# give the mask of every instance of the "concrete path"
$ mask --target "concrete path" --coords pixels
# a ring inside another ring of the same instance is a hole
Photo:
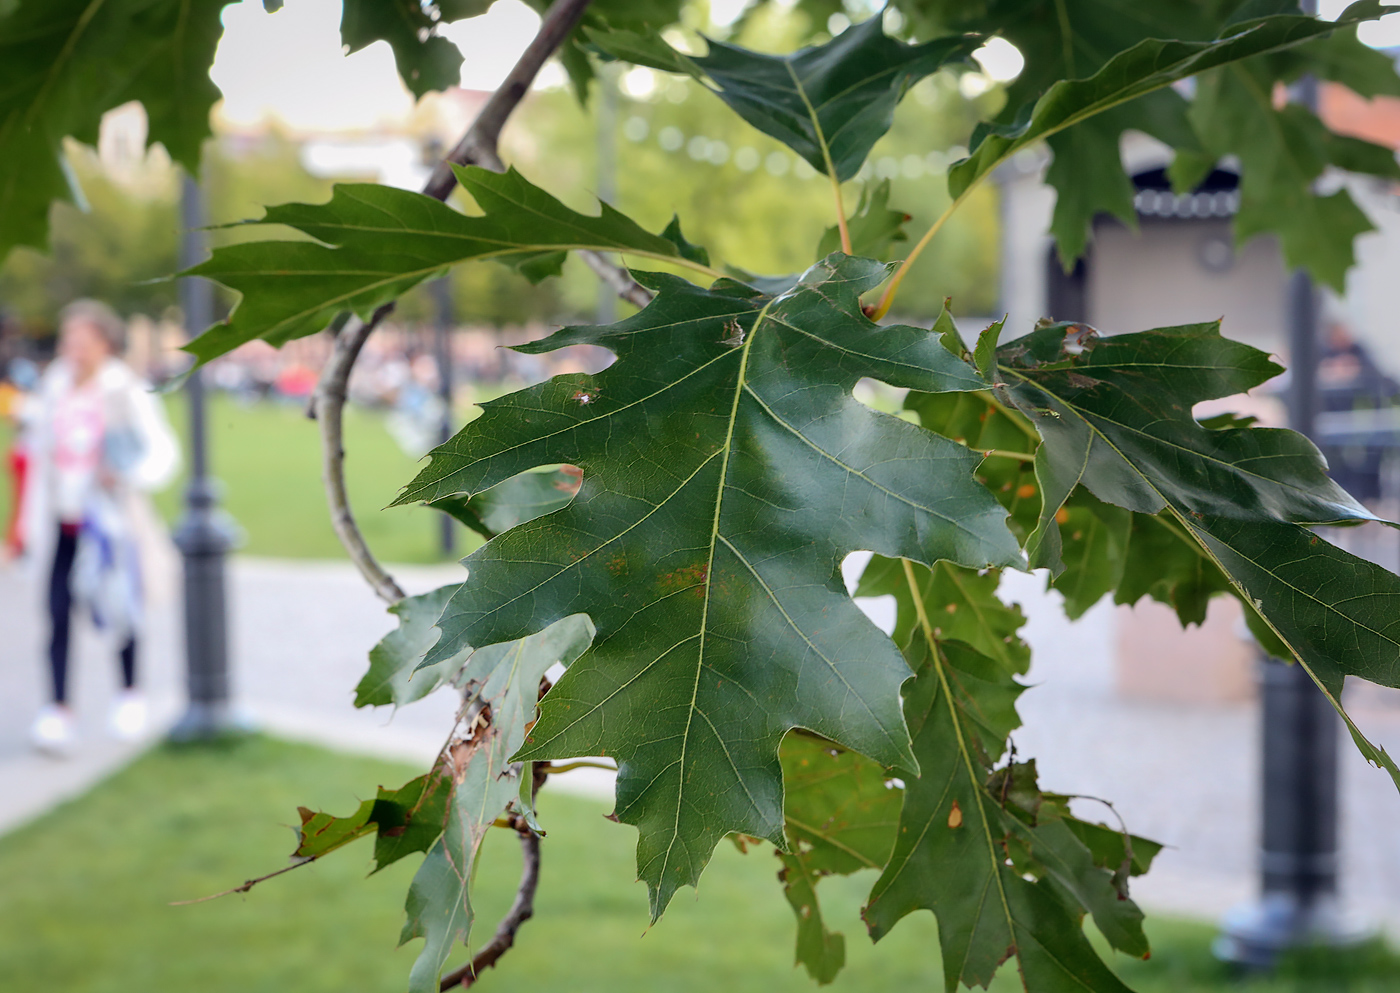
[[[1135,832],[1169,843],[1152,874],[1136,885],[1136,894],[1148,907],[1212,918],[1253,894],[1258,718],[1253,705],[1209,707],[1125,702],[1112,690],[1113,608],[1102,605],[1071,626],[1038,577],[1010,576],[1008,592],[1025,606],[1035,660],[1021,708],[1026,727],[1015,738],[1020,754],[1037,757],[1045,788],[1112,799]],[[260,726],[275,734],[353,751],[426,763],[437,751],[452,722],[454,700],[444,693],[396,713],[354,710],[351,690],[364,671],[366,650],[392,626],[392,618],[347,564],[241,559],[231,562],[232,647],[237,704]],[[26,731],[43,694],[38,606],[18,569],[0,569],[0,830],[19,824],[90,784],[136,754],[140,745],[116,745],[103,735],[106,707],[116,682],[115,668],[92,633],[83,631],[76,644],[75,698],[86,744],[71,760],[48,759],[29,752]],[[1351,905],[1400,933],[1400,798],[1384,774],[1372,769],[1344,743],[1344,890]],[[156,607],[142,671],[161,729],[180,708],[179,625],[174,603]],[[1391,695],[1361,692],[1353,704],[1358,720],[1374,739],[1400,754],[1400,711]],[[396,569],[401,582],[414,593],[460,577],[457,566]],[[607,793],[607,775],[582,771],[564,776],[557,788]],[[1085,801],[1081,814],[1111,821],[1102,808]]]

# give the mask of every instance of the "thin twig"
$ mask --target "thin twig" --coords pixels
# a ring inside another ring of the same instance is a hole
[[[404,591],[375,558],[359,529],[349,502],[344,473],[343,410],[347,398],[349,378],[357,357],[370,334],[392,307],[392,303],[381,305],[368,322],[354,320],[336,336],[331,357],[323,370],[317,392],[316,409],[322,439],[322,476],[335,532],[353,562],[378,596],[392,605],[404,598]]]
[[[315,861],[318,856],[303,857],[289,865],[262,876],[246,880],[243,884],[228,890],[216,894],[194,899],[170,902],[168,906],[187,906],[210,901],[234,894],[249,892],[254,886]]]
[[[351,559],[378,596],[392,604],[405,597],[404,591],[374,557],[355,521],[345,486],[342,416],[352,369],[367,338],[394,308],[393,301],[380,306],[368,321],[354,320],[336,332],[333,353],[322,372],[312,410],[322,426],[323,478],[335,531]],[[450,164],[482,166],[497,172],[505,171],[498,153],[499,136],[506,122],[525,95],[542,66],[577,24],[590,0],[555,0],[545,15],[538,32],[500,87],[494,92],[452,152],[435,169],[422,192],[445,202],[458,183]],[[625,271],[594,252],[579,252],[590,267],[623,298],[641,308],[652,296]]]

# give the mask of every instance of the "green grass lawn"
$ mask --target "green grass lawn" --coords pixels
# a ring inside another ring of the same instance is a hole
[[[347,811],[378,784],[398,785],[415,769],[257,738],[211,749],[157,749],[89,793],[0,840],[0,988],[17,993],[255,993],[371,993],[400,991],[419,943],[395,950],[404,893],[418,859],[415,855],[366,880],[368,841],[238,896],[177,908],[168,902],[212,893],[286,863],[297,804]],[[777,861],[761,848],[744,855],[722,844],[697,893],[683,889],[659,925],[648,929],[644,888],[634,880],[634,830],[604,820],[607,804],[544,792],[540,812],[548,831],[536,918],[523,927],[516,948],[481,982],[481,989],[554,991],[779,993],[817,989],[792,963],[793,922],[775,877]],[[1400,990],[1396,959],[1377,947],[1349,972],[1330,961],[1297,963],[1275,981],[1236,983],[1209,957],[1210,926],[1160,920],[1150,925],[1156,951],[1150,963],[1120,962],[1125,980],[1144,993],[1179,993],[1232,989],[1260,993],[1306,990]],[[925,912],[907,919],[876,949],[865,940],[856,913],[869,876],[823,882],[829,914],[847,935],[849,966],[831,989],[845,991],[940,990],[935,923]],[[518,874],[518,845],[504,831],[488,840],[478,880],[479,937],[487,935],[509,900]],[[1005,969],[994,988],[1011,989],[1015,979]]]
[[[345,555],[330,525],[321,480],[319,437],[316,423],[306,418],[301,405],[267,402],[245,405],[223,395],[212,396],[208,416],[212,474],[223,483],[223,505],[243,531],[242,553],[291,558],[338,559]],[[376,556],[387,562],[425,563],[445,560],[438,550],[438,513],[419,507],[384,508],[421,466],[401,450],[385,428],[382,414],[353,407],[346,410],[347,485],[360,526]],[[178,520],[186,482],[184,475],[156,496],[156,505],[168,522]],[[189,426],[182,394],[166,399],[171,420],[185,445]],[[481,542],[473,533],[458,526],[458,558]],[[7,520],[10,497],[8,483],[0,487],[0,520]],[[8,449],[9,425],[0,423],[0,453]]]

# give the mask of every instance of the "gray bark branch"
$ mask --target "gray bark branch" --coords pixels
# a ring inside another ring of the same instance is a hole
[[[321,373],[312,410],[321,427],[324,483],[335,532],[355,565],[379,597],[391,604],[403,598],[405,592],[375,558],[358,527],[348,497],[344,477],[343,412],[352,370],[366,339],[394,308],[392,301],[379,307],[367,322],[354,317],[337,332],[332,354]],[[501,132],[544,64],[577,24],[590,0],[555,0],[545,15],[538,32],[500,87],[493,93],[460,141],[435,169],[422,192],[444,202],[458,185],[450,164],[482,166],[497,172],[505,171],[497,149]],[[581,252],[589,266],[622,297],[637,306],[645,306],[651,295],[623,270],[594,252]]]

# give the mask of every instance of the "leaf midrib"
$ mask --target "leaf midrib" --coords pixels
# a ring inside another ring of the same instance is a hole
[[[901,562],[919,623],[930,651],[930,663],[937,675],[941,693],[945,700],[957,739],[959,753],[974,796],[977,800],[978,812],[991,865],[991,874],[995,882],[1003,914],[1015,953],[1016,922],[1010,908],[986,805],[986,800],[979,781],[960,718],[957,703],[948,680],[944,659],[937,640],[910,560],[901,558]]]

